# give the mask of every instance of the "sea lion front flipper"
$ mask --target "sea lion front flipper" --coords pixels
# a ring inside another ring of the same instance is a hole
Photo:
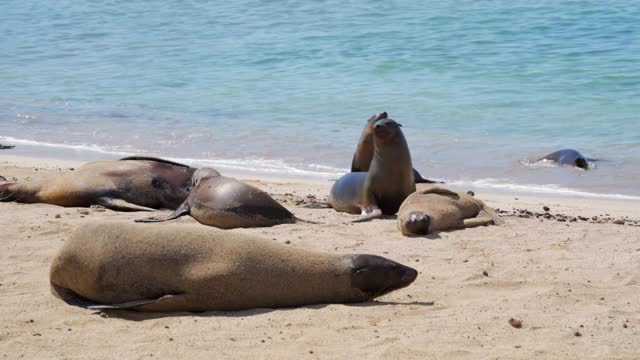
[[[379,207],[374,209],[369,209],[369,211],[363,212],[361,216],[357,219],[353,221],[354,223],[359,222],[364,222],[372,219],[381,217],[382,215],[382,211]]]
[[[156,209],[151,208],[137,205],[128,202],[122,199],[112,198],[106,197],[102,197],[97,199],[96,203],[109,209],[116,211],[156,211]]]
[[[158,217],[151,217],[133,220],[136,222],[146,223],[155,222],[161,222],[175,219],[190,213],[190,208],[186,200],[181,206],[168,215],[163,217],[162,216]]]
[[[138,300],[124,303],[107,305],[92,305],[87,307],[88,309],[93,310],[129,310],[158,311],[162,311],[161,308],[166,307],[167,303],[174,303],[175,298],[183,295],[165,295],[159,298],[150,300]],[[153,310],[151,309],[151,305],[153,305]]]
[[[464,223],[462,227],[467,228],[474,227],[491,224],[494,224],[494,220],[492,217],[488,216],[481,216],[473,218],[465,219],[464,219],[462,223]]]

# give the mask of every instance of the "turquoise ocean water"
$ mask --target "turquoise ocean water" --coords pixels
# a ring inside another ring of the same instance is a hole
[[[453,184],[512,191],[640,198],[640,1],[558,1],[256,1],[212,2],[198,1],[0,1],[0,143],[18,145],[11,153],[54,156],[89,160],[133,153],[154,154],[229,171],[332,179],[349,169],[352,154],[367,117],[384,110],[403,125],[415,166],[426,177],[441,179]],[[529,161],[562,147],[571,147],[600,160],[592,171],[532,165]]]

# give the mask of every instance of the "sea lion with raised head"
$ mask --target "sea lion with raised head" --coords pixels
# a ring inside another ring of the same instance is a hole
[[[137,158],[133,157],[114,161],[102,161],[90,162],[73,171],[31,182],[19,183],[8,182],[0,184],[0,201],[13,201],[25,203],[43,203],[71,207],[87,207],[93,205],[101,205],[110,209],[122,211],[147,211],[157,209],[175,209],[188,197],[192,174],[196,169],[166,160],[153,158]]]
[[[589,161],[595,161],[592,159],[588,159],[576,150],[572,149],[563,149],[551,153],[537,160],[538,161],[552,161],[556,163],[561,165],[565,165],[574,166],[585,170],[589,170]]]
[[[417,276],[416,270],[379,256],[358,254],[352,255],[338,255],[301,249],[245,234],[208,228],[199,225],[177,224],[150,225],[121,222],[96,222],[83,225],[68,239],[51,264],[50,281],[54,294],[71,304],[81,304],[93,309],[129,309],[158,312],[225,310],[239,310],[255,308],[276,308],[302,306],[316,304],[365,302],[411,284]]]
[[[399,228],[404,236],[425,235],[437,231],[465,228],[491,224],[498,224],[502,222],[496,212],[481,201],[470,195],[433,186],[426,189],[420,189],[407,197],[399,209],[397,219]]]
[[[224,229],[258,227],[267,227],[287,223],[294,223],[299,220],[289,211],[264,191],[232,178],[222,176],[213,169],[203,168],[196,171],[192,178],[192,189],[187,199],[172,213],[163,217],[151,217],[134,221],[139,222],[160,222],[175,219],[184,215],[191,215],[194,219],[203,224]]]
[[[406,197],[415,191],[416,187],[413,175],[411,159],[407,143],[398,123],[391,119],[383,118],[376,121],[374,128],[374,152],[370,167],[368,172],[353,172],[345,174],[334,184],[330,192],[329,205],[338,211],[362,215],[357,221],[363,221],[378,217],[384,214],[391,215],[395,214]]]
[[[377,120],[389,118],[387,112],[383,112],[379,114],[372,116],[365,125],[352,160],[351,172],[367,172],[373,159],[374,149],[374,126]],[[425,179],[417,170],[413,169],[412,168],[414,177],[415,183],[442,183],[442,182]]]

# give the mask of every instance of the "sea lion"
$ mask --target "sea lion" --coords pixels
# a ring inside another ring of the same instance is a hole
[[[182,224],[149,225],[124,222],[96,222],[83,225],[72,234],[52,262],[50,269],[50,281],[53,293],[69,303],[87,306],[91,309],[131,309],[157,312],[233,310],[303,306],[312,304],[365,302],[411,284],[417,276],[417,271],[382,257],[362,254],[338,255],[301,249],[245,234],[208,228],[198,225]]]
[[[398,123],[391,119],[383,118],[376,121],[374,128],[374,150],[373,159],[368,172],[353,172],[345,174],[334,184],[330,192],[329,205],[338,211],[362,215],[357,221],[363,221],[378,217],[384,214],[392,215],[396,213],[405,198],[414,192],[416,188],[412,170],[411,158],[407,143]]]
[[[495,211],[487,206],[481,201],[468,194],[456,192],[434,186],[426,189],[420,189],[406,198],[398,212],[398,226],[404,236],[424,235],[438,231],[471,227],[490,224],[500,224],[501,220]]]
[[[0,183],[0,201],[13,201],[25,203],[45,203],[70,207],[87,207],[93,205],[100,205],[114,210],[127,211],[146,211],[163,208],[175,209],[187,198],[192,175],[196,169],[166,160],[153,158],[145,158],[138,160],[134,158],[127,158],[117,161],[103,161],[89,162],[74,171],[36,181],[24,183]]]
[[[0,144],[0,150],[9,149],[11,149],[15,147],[16,146],[10,145],[6,145]]]
[[[189,214],[196,220],[202,224],[224,229],[258,227],[267,227],[287,223],[295,223],[298,219],[290,212],[265,192],[235,179],[222,176],[213,169],[204,168],[196,171],[192,178],[192,189],[190,194],[180,207],[170,214],[163,217],[153,217],[135,220],[137,222],[158,222],[170,220]]]
[[[377,120],[389,118],[387,112],[382,112],[381,114],[375,115],[368,120],[363,130],[352,160],[351,172],[366,172],[368,171],[373,158],[374,150],[374,126]],[[413,169],[412,168],[414,177],[415,183],[442,183],[442,182],[425,179],[417,170]]]
[[[555,162],[561,165],[568,165],[577,167],[585,170],[589,170],[589,160],[593,161],[593,159],[588,159],[576,150],[572,149],[563,149],[551,153],[537,160],[537,161],[541,161],[546,160]]]

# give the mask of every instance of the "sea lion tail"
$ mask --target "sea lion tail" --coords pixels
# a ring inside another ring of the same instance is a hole
[[[190,213],[190,208],[186,200],[183,204],[174,211],[168,215],[164,217],[151,217],[139,219],[134,220],[134,222],[146,223],[157,222],[161,222],[176,219],[182,216],[186,215]]]

